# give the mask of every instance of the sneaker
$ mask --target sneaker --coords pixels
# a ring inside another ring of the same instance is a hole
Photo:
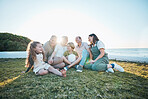
[[[76,68],[77,70],[75,71],[80,72],[82,72],[83,69],[84,68],[79,65],[78,64]]]
[[[63,68],[67,71],[69,69],[67,65],[66,67]]]
[[[115,69],[121,72],[124,72],[124,69],[119,65],[115,63],[112,63],[115,65],[114,68]]]
[[[109,68],[105,71],[107,72],[114,73],[114,70],[111,68]]]

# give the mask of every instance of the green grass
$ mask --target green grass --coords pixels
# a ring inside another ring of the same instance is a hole
[[[124,67],[125,71],[124,73],[121,73],[117,71],[114,73],[99,72],[83,69],[85,70],[81,73],[77,73],[74,68],[71,69],[67,71],[67,77],[65,78],[57,76],[53,74],[49,74],[42,76],[37,76],[31,71],[28,73],[18,76],[21,72],[27,69],[24,67],[25,63],[25,59],[0,59],[0,83],[8,81],[8,79],[12,79],[15,78],[13,77],[19,77],[17,79],[13,80],[8,83],[6,83],[0,87],[0,99],[2,98],[3,99],[7,98],[12,99],[20,99],[37,98],[41,99],[41,98],[45,99],[58,98],[66,98],[71,99],[75,98],[82,99],[90,98],[91,99],[100,98],[104,98],[104,99],[108,98],[115,99],[122,98],[145,99],[148,97],[148,64],[134,63],[126,62],[122,62],[116,61],[116,63]],[[110,61],[111,63],[115,61]]]

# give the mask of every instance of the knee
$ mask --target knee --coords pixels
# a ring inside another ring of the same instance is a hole
[[[84,48],[83,52],[87,52],[86,48],[85,50]]]
[[[67,57],[64,56],[62,56],[60,60],[63,60]]]
[[[64,61],[62,64],[61,62],[61,67],[64,67],[65,65]]]
[[[86,54],[88,52],[85,48],[82,52],[82,54]]]
[[[89,69],[93,68],[92,67],[92,65],[91,64],[88,64],[84,65],[84,68]]]

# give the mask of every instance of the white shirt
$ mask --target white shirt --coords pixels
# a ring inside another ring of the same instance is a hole
[[[98,43],[93,46],[97,46],[98,49],[103,48],[105,49],[105,46],[103,42],[99,40],[100,41],[96,42]]]
[[[87,50],[89,47],[87,43],[86,42],[82,42],[80,47],[77,45],[75,49],[78,54],[81,55],[82,55],[82,52],[85,48]]]
[[[63,46],[59,44],[58,43],[55,47],[54,51],[56,52],[55,56],[58,57],[62,57],[65,51],[67,51],[67,46]]]
[[[43,61],[43,55],[41,54],[36,54],[36,61],[35,59],[34,63],[33,67],[34,65],[33,72],[35,72],[35,73],[39,71],[39,70],[45,68],[43,69],[48,69],[50,66],[51,68],[51,66]]]

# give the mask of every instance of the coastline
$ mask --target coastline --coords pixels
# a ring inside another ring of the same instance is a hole
[[[109,55],[109,60],[121,61],[125,62],[123,61],[127,62],[131,62],[140,63],[144,63],[148,64],[148,57],[142,57],[134,56],[136,57],[130,56],[121,56],[113,55]]]
[[[110,60],[123,61],[129,62],[144,63],[148,63],[148,48],[131,48],[133,49],[129,48],[124,48],[126,49],[106,49],[106,51],[108,54],[108,56]],[[5,58],[26,58],[27,56],[27,52],[25,51],[3,51],[5,52],[0,52],[0,59]]]

